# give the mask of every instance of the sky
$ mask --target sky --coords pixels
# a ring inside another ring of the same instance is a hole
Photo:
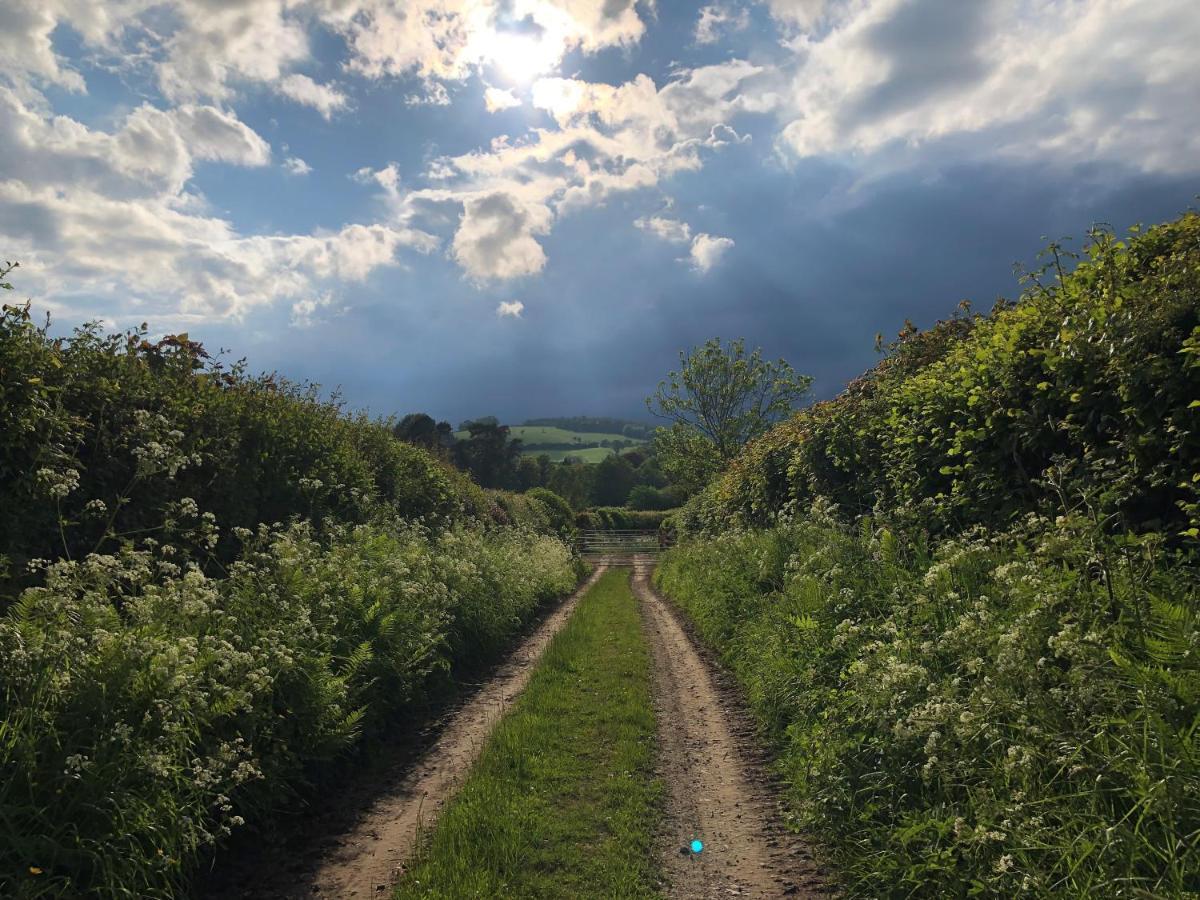
[[[1031,265],[1047,238],[1082,238],[1095,222],[1124,228],[1169,219],[1196,205],[1200,181],[1200,13],[1192,0],[401,0],[6,0],[0,3],[0,257],[22,263],[10,280],[63,330],[92,319],[119,330],[146,323],[154,335],[180,332],[264,370],[335,389],[350,407],[386,416],[420,410],[451,421],[491,414],[513,424],[530,417],[585,414],[645,418],[644,399],[690,345],[738,337],[814,377],[814,396],[829,397],[876,361],[875,334],[893,335],[909,320],[925,328],[969,298],[979,310],[1019,293],[1013,263]]]

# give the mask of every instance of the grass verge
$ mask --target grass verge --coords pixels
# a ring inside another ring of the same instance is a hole
[[[653,775],[655,723],[651,702],[650,663],[626,569],[605,573],[581,601],[570,622],[552,642],[519,701],[494,732],[474,771],[442,816],[428,844],[395,893],[397,899],[507,896],[529,898],[635,898],[659,896],[652,844],[662,786]]]

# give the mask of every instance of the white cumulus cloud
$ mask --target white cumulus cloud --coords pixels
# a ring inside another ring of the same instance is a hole
[[[477,279],[504,279],[535,274],[544,267],[546,260],[544,250],[534,237],[548,230],[551,217],[549,209],[541,205],[527,204],[511,193],[497,191],[467,199],[458,229],[453,238],[452,251],[454,257],[469,275]]]
[[[289,157],[284,160],[283,167],[288,174],[300,176],[309,174],[313,171],[310,165],[302,159],[297,157]]]
[[[318,83],[306,75],[294,73],[283,78],[278,85],[279,92],[294,101],[317,110],[326,120],[330,119],[333,113],[347,107],[349,102],[348,97],[336,88]]]
[[[654,235],[660,239],[675,243],[687,243],[691,238],[691,229],[687,222],[660,216],[638,218],[634,221],[635,226]]]
[[[496,312],[499,317],[520,318],[525,308],[523,302],[517,300],[512,301],[503,301],[498,304]]]
[[[159,315],[161,321],[241,315],[250,308],[282,298],[301,299],[319,294],[325,281],[360,281],[380,267],[394,265],[401,246],[425,252],[436,248],[436,239],[401,222],[348,225],[335,232],[264,236],[241,236],[229,221],[211,214],[202,197],[188,188],[195,161],[259,167],[270,160],[270,145],[229,111],[189,104],[163,111],[147,104],[134,109],[110,131],[95,130],[75,120],[26,105],[12,90],[0,87],[0,112],[8,126],[0,131],[0,242],[11,257],[21,260],[30,293],[49,298],[60,311],[72,312],[72,298],[104,302],[107,317]]]
[[[734,247],[735,243],[731,238],[716,236],[705,233],[699,233],[693,238],[689,254],[692,268],[701,273],[706,273],[714,267],[728,251]]]
[[[510,91],[489,86],[486,90],[484,96],[486,109],[490,113],[516,107],[522,105],[521,100]]]
[[[990,0],[948,4],[937,0],[873,0],[832,6],[824,12],[832,26],[821,36],[802,35],[790,44],[797,54],[790,98],[786,100],[781,141],[794,155],[805,156],[852,152],[864,154],[920,148],[926,156],[940,145],[953,155],[1073,162],[1110,160],[1145,170],[1179,174],[1200,170],[1200,105],[1195,101],[1200,80],[1200,20],[1194,0],[1049,0],[1032,4]],[[796,8],[805,15],[819,7],[801,3]]]
[[[694,39],[699,44],[711,44],[716,42],[729,32],[744,30],[749,25],[749,11],[745,8],[735,8],[727,4],[711,4],[701,8],[694,32]]]

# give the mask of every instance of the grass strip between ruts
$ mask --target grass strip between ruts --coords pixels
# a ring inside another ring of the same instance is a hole
[[[651,701],[650,662],[626,568],[606,572],[580,602],[568,625],[553,639],[521,697],[496,728],[469,778],[444,812],[429,841],[396,891],[396,898],[518,897],[523,898],[626,898],[659,896],[652,844],[659,813],[661,786],[654,774],[655,720]]]

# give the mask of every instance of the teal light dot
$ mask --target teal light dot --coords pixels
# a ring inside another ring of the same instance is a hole
[[[690,844],[690,848],[693,853],[698,854],[702,851],[704,846],[702,841],[698,839],[693,839]]]

